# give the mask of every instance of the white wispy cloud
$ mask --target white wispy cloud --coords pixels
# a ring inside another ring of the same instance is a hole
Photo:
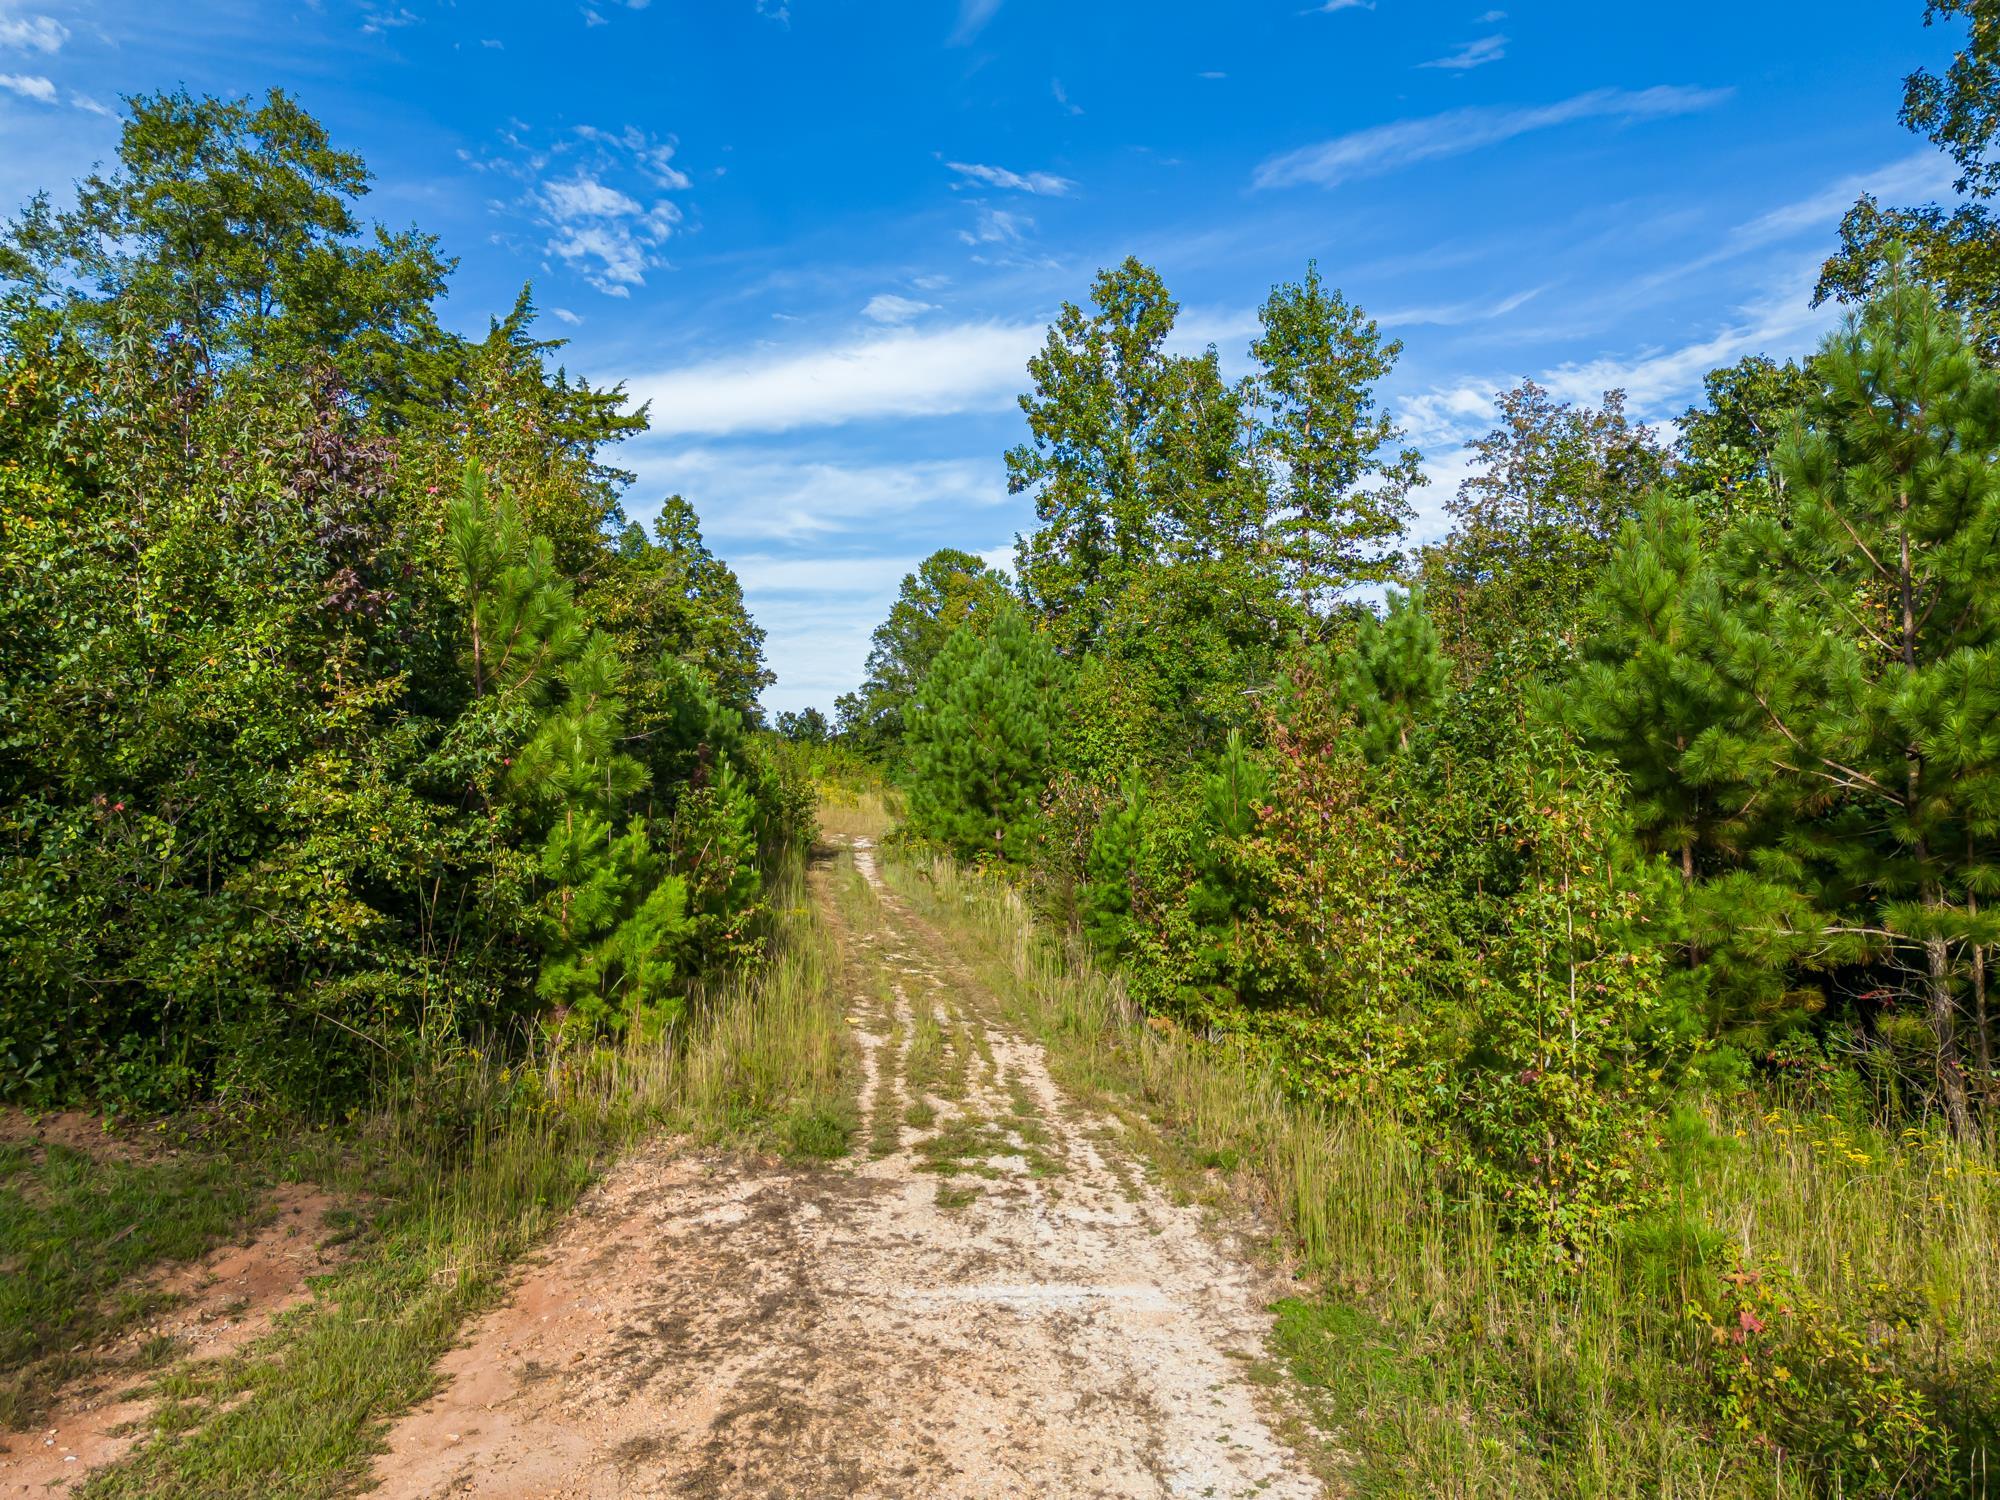
[[[1419,64],[1419,68],[1457,71],[1468,71],[1505,58],[1508,39],[1505,35],[1493,34],[1462,44],[1456,52]]]
[[[596,217],[625,217],[641,215],[644,210],[636,200],[586,174],[580,173],[574,179],[546,183],[542,190],[543,207],[558,221],[567,222]]]
[[[879,323],[898,325],[906,323],[926,312],[935,310],[935,305],[894,294],[885,293],[874,296],[863,308],[863,315]]]
[[[545,249],[585,277],[597,290],[613,297],[628,297],[631,288],[644,285],[646,272],[663,263],[657,252],[683,218],[681,209],[670,201],[660,200],[648,205],[580,170],[574,177],[543,182],[535,197],[551,235]]]
[[[1816,253],[1799,261],[1770,294],[1744,307],[1737,318],[1703,338],[1681,346],[1642,349],[1631,356],[1610,356],[1559,365],[1539,379],[1562,399],[1594,402],[1607,390],[1624,390],[1636,414],[1662,416],[1693,398],[1705,373],[1750,354],[1765,353],[1778,357],[1804,352],[1838,321],[1839,313],[1831,307],[1811,307],[1811,293],[1820,262]]]
[[[712,360],[628,381],[635,398],[651,402],[651,426],[658,433],[700,435],[784,431],[878,419],[1006,409],[1025,381],[1025,363],[1044,336],[1041,326],[969,324],[932,329],[885,332],[833,345]]]
[[[555,306],[548,309],[549,314],[566,325],[577,326],[584,322],[583,318],[572,310],[562,306]]]
[[[950,170],[973,182],[996,188],[1044,196],[1066,196],[1078,186],[1074,181],[1051,173],[1036,171],[1021,173],[1002,167],[987,164],[954,162],[945,163]]]
[[[122,118],[117,110],[87,95],[72,91],[68,97],[68,101],[73,108],[107,119],[116,120]]]
[[[1538,286],[1492,301],[1475,300],[1386,311],[1378,315],[1378,321],[1386,326],[1413,326],[1417,325],[1449,327],[1501,318],[1527,304],[1547,290],[1546,286]]]
[[[976,39],[1000,8],[1003,0],[961,0],[957,24],[949,40],[949,45],[965,45]]]
[[[51,105],[57,103],[58,95],[54,83],[48,78],[35,75],[0,73],[0,88],[39,103]]]
[[[364,35],[374,35],[421,24],[421,18],[406,7],[378,7],[369,5],[360,29]]]
[[[1051,92],[1055,100],[1062,109],[1071,116],[1080,116],[1084,114],[1083,108],[1072,101],[1060,78],[1051,79]]]
[[[1324,0],[1324,3],[1300,11],[1300,15],[1323,14],[1331,14],[1353,9],[1373,11],[1376,7],[1375,0]]]
[[[70,35],[68,28],[52,17],[39,15],[12,17],[0,14],[0,47],[52,56],[59,51]]]
[[[649,436],[625,454],[646,494],[681,493],[696,500],[711,538],[740,551],[739,542],[765,548],[781,543],[809,546],[819,553],[829,540],[864,546],[877,542],[887,522],[926,513],[955,522],[973,512],[1003,506],[1009,501],[1004,468],[997,458],[925,459],[878,463],[788,457],[738,445],[683,447],[657,444]]]
[[[1534,132],[1590,120],[1607,120],[1621,123],[1689,114],[1716,107],[1730,96],[1731,90],[1661,86],[1639,91],[1599,89],[1548,105],[1529,107],[1473,107],[1368,128],[1270,158],[1258,167],[1252,180],[1260,189],[1308,184],[1327,187],[1489,147]]]
[[[495,212],[524,217],[546,233],[541,248],[606,295],[623,298],[645,283],[647,273],[665,264],[662,248],[684,222],[684,210],[665,194],[691,187],[690,177],[673,163],[677,144],[633,127],[615,131],[582,124],[539,145],[530,126],[515,120],[500,134],[509,151],[482,156],[461,150],[459,156],[472,170],[512,178],[522,186],[518,197],[490,203]]]
[[[1950,195],[1956,173],[1948,156],[1926,149],[1875,170],[1842,177],[1820,190],[1734,225],[1713,237],[1711,248],[1702,253],[1681,258],[1628,284],[1629,293],[1646,293],[1770,247],[1801,238],[1817,240],[1838,223],[1860,196],[1871,195],[1895,204],[1922,202]]]
[[[634,126],[628,126],[621,132],[611,132],[587,125],[575,127],[575,135],[582,140],[623,154],[657,187],[670,190],[685,190],[692,184],[690,178],[672,163],[679,145],[671,138],[659,139]]]
[[[1022,240],[1026,231],[1034,226],[1034,219],[1004,210],[982,206],[974,230],[960,231],[959,239],[967,245],[991,244],[1017,244]]]

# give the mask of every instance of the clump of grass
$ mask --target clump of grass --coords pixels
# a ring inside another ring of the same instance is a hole
[[[742,1142],[813,1160],[844,1154],[855,1130],[849,1040],[842,1021],[833,942],[793,884],[776,903],[785,913],[766,965],[702,998],[680,1034],[622,1046],[544,1056],[526,1071],[472,1056],[397,1099],[370,1127],[364,1184],[378,1208],[353,1257],[318,1282],[315,1301],[284,1316],[272,1336],[230,1358],[176,1368],[156,1383],[162,1402],[135,1456],[92,1477],[80,1493],[88,1500],[324,1496],[358,1485],[379,1445],[385,1420],[431,1392],[434,1366],[465,1320],[499,1296],[508,1266],[554,1226],[612,1152],[661,1128],[711,1142]],[[458,1122],[441,1140],[438,1119]]]
[[[910,1037],[904,1059],[904,1075],[912,1095],[919,1096],[936,1092],[944,1051],[944,1033],[939,1024],[928,995],[920,992],[912,997],[910,1004],[912,1019]]]
[[[1317,1292],[1281,1307],[1274,1347],[1354,1460],[1351,1481],[1362,1493],[1474,1496],[1806,1496],[1844,1492],[1810,1454],[1738,1436],[1718,1404],[1707,1315],[1720,1279],[1737,1266],[1773,1266],[1834,1309],[1885,1288],[1904,1289],[1912,1332],[1895,1345],[1958,1448],[1953,1474],[1932,1475],[1930,1493],[2000,1494],[1986,1467],[2000,1451],[1992,1425],[2000,1409],[2000,1174],[1991,1150],[1727,1100],[1692,1101],[1663,1132],[1651,1168],[1670,1188],[1659,1208],[1572,1275],[1545,1282],[1510,1274],[1495,1214],[1438,1165],[1395,1117],[1359,1106],[1336,1111],[1297,1103],[1263,1061],[1235,1047],[1142,1022],[1116,982],[1041,935],[1017,891],[929,858],[887,869],[898,891],[965,946],[1018,1023],[1043,1041],[1063,1085],[1149,1127],[1131,1133],[1169,1175],[1221,1168],[1268,1208]],[[1848,1441],[1829,1416],[1810,1441]],[[1916,1493],[1885,1473],[1877,1493]]]

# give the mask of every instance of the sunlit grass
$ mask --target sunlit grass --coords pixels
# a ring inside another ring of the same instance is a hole
[[[360,1481],[391,1417],[433,1389],[433,1367],[466,1319],[500,1296],[509,1267],[557,1223],[608,1160],[643,1136],[662,1131],[707,1144],[749,1144],[806,1160],[846,1154],[855,1129],[849,1040],[841,1016],[834,943],[795,878],[775,894],[782,917],[767,965],[699,999],[686,1026],[640,1044],[552,1052],[508,1063],[470,1053],[417,1080],[367,1124],[365,1146],[325,1171],[375,1195],[381,1211],[358,1255],[318,1282],[314,1302],[284,1317],[274,1334],[237,1357],[167,1372],[150,1438],[132,1460],[94,1476],[81,1493],[91,1497],[288,1497],[342,1494]]]
[[[1821,1116],[1757,1109],[1746,1099],[1691,1105],[1663,1125],[1651,1167],[1665,1186],[1661,1206],[1581,1271],[1552,1284],[1510,1276],[1495,1216],[1439,1167],[1397,1119],[1359,1108],[1335,1112],[1296,1103],[1257,1057],[1138,1016],[1119,984],[1040,933],[1016,891],[941,860],[911,859],[888,868],[895,888],[966,946],[1020,1024],[1044,1042],[1061,1083],[1124,1115],[1173,1181],[1202,1182],[1202,1169],[1227,1164],[1239,1190],[1262,1206],[1318,1290],[1281,1309],[1274,1349],[1322,1408],[1328,1428],[1355,1459],[1354,1483],[1365,1493],[1458,1496],[1785,1496],[1827,1493],[1781,1451],[1737,1439],[1719,1423],[1704,1363],[1708,1325],[1690,1316],[1734,1266],[1785,1266],[1816,1297],[1843,1308],[1886,1287],[1919,1299],[1923,1322],[1909,1343],[1958,1433],[1957,1494],[2000,1493],[1988,1480],[2000,1339],[2000,1183],[1993,1156],[1916,1131],[1894,1134]]]

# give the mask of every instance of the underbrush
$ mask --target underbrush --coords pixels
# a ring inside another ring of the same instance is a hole
[[[1018,1021],[1046,1044],[1061,1082],[1122,1112],[1168,1171],[1192,1186],[1222,1167],[1267,1208],[1315,1293],[1280,1306],[1274,1348],[1354,1461],[1357,1490],[1380,1495],[1769,1497],[2000,1494],[2000,1446],[2000,1178],[1993,1154],[1912,1130],[1895,1134],[1828,1116],[1760,1106],[1754,1096],[1689,1101],[1662,1122],[1639,1168],[1659,1185],[1647,1209],[1569,1272],[1523,1275],[1489,1202],[1449,1172],[1393,1114],[1300,1104],[1259,1056],[1138,1015],[1118,983],[1039,934],[1024,902],[1007,884],[916,854],[888,871],[897,888],[972,949]]]
[[[665,1035],[610,1047],[547,1049],[503,1059],[470,1049],[436,1060],[348,1130],[247,1149],[260,1171],[305,1176],[368,1206],[370,1217],[347,1260],[315,1281],[313,1301],[283,1316],[273,1334],[236,1356],[169,1369],[153,1385],[159,1400],[143,1445],[129,1461],[95,1475],[78,1493],[91,1497],[323,1496],[352,1490],[379,1446],[384,1420],[425,1397],[434,1384],[433,1367],[465,1321],[501,1295],[509,1267],[554,1225],[616,1151],[657,1130],[709,1144],[739,1144],[805,1159],[844,1155],[855,1127],[832,943],[796,874],[773,892],[778,921],[768,960],[754,972],[695,998],[685,1021]]]

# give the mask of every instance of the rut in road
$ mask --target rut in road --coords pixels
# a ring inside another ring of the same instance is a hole
[[[626,1160],[584,1203],[504,1308],[484,1319],[445,1364],[446,1388],[396,1427],[376,1474],[387,1496],[1148,1496],[1317,1497],[1322,1487],[1276,1434],[1270,1394],[1249,1379],[1277,1289],[1245,1243],[1160,1194],[1117,1146],[1115,1126],[1089,1117],[1057,1092],[1040,1049],[1008,1028],[945,941],[885,888],[869,841],[853,840],[849,854],[814,871],[815,897],[831,910],[841,880],[869,916],[839,924],[850,1015],[861,1050],[861,1129],[853,1159],[832,1167],[795,1168],[732,1155],[675,1153],[669,1143]]]

